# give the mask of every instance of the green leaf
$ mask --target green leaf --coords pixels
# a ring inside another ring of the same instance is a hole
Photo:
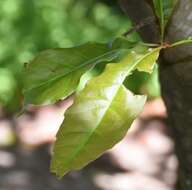
[[[166,25],[168,22],[176,3],[177,3],[177,0],[153,0],[154,8],[155,8],[155,12],[159,20],[160,24],[162,38],[164,37],[164,33]]]
[[[68,96],[74,92],[77,88],[79,84],[80,79],[84,73],[88,71],[93,68],[96,64],[104,62],[109,62],[113,61],[120,56],[123,51],[127,48],[131,48],[133,44],[122,38],[115,40],[112,44],[89,43],[76,47],[72,48],[52,49],[44,51],[37,56],[31,63],[26,66],[25,71],[24,90],[25,104],[50,104],[55,102]]]
[[[73,105],[66,111],[64,123],[61,126],[57,135],[57,139],[55,143],[53,152],[54,152],[51,164],[51,171],[61,177],[66,173],[72,170],[77,170],[88,164],[89,162],[94,160],[104,152],[112,147],[123,138],[133,121],[141,111],[145,102],[146,98],[145,96],[135,96],[122,85],[126,77],[131,74],[132,71],[136,69],[138,65],[146,71],[149,71],[156,61],[158,57],[157,53],[157,49],[151,50],[146,54],[141,54],[139,50],[141,48],[136,48],[124,58],[120,63],[108,64],[104,72],[100,75],[90,80],[85,87],[76,97]],[[158,47],[158,52],[161,50]]]
[[[155,64],[151,64],[151,63],[155,63],[155,59],[156,61],[159,56],[159,53],[161,49],[161,47],[158,48],[153,49],[149,48],[148,51],[148,53],[146,53],[138,65],[137,68],[139,71],[146,72],[151,74],[153,72]]]

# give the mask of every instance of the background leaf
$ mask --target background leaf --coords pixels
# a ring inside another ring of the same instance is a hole
[[[123,82],[127,76],[140,64],[149,65],[149,71],[151,67],[155,62],[158,57],[156,53],[156,49],[145,55],[139,53],[140,48],[136,48],[130,53],[119,63],[107,65],[106,69],[101,75],[90,80],[84,89],[76,97],[74,103],[65,114],[65,120],[60,129],[57,135],[57,139],[54,148],[54,153],[51,165],[51,170],[59,176],[62,176],[71,170],[79,169],[86,165],[89,162],[95,159],[108,149],[121,140],[126,133],[131,124],[135,118],[141,111],[146,99],[144,96],[135,96],[123,86]],[[151,65],[144,63],[150,61]]]

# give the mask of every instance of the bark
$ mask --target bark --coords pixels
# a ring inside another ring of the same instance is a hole
[[[160,56],[160,77],[162,96],[165,102],[167,108],[168,114],[169,127],[176,145],[176,151],[179,161],[179,190],[192,190],[192,45],[183,46],[168,50],[165,50]],[[192,0],[179,0],[178,4],[174,12],[167,29],[166,34],[166,39],[168,42],[172,42],[192,36]],[[130,17],[135,21],[143,18],[153,13],[149,9],[148,4],[144,5],[145,0],[121,0],[124,10],[126,9]],[[149,27],[143,31],[139,31],[144,40],[148,42],[154,42],[158,41],[158,28],[156,27],[152,29]],[[148,35],[151,34],[151,37]]]
[[[180,187],[177,189],[186,190],[192,190],[192,45],[175,48],[165,52],[161,55],[160,74],[160,78],[162,91],[162,95],[166,104],[169,117],[170,129],[172,133],[173,137],[175,141],[177,155],[179,160],[179,179]],[[192,36],[192,0],[181,0],[176,8],[171,21],[168,27],[166,39],[172,42]]]
[[[150,21],[148,22],[146,22],[144,26],[138,30],[144,41],[150,43],[158,43],[160,38],[160,34],[156,23],[156,19],[154,15],[153,11],[150,5],[143,0],[119,0],[120,5],[123,11],[128,15],[135,25],[139,24],[146,21]]]

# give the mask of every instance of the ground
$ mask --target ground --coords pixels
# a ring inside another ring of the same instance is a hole
[[[55,134],[59,126],[63,119],[63,111],[71,104],[71,100],[66,101],[54,106],[47,106],[43,108],[31,108],[29,112],[24,114],[18,118],[5,118],[1,117],[0,124],[0,142],[1,146],[0,153],[0,190],[59,190],[63,189],[70,190],[157,190],[173,190],[176,179],[177,161],[174,152],[174,145],[168,134],[166,123],[166,113],[161,98],[147,103],[143,112],[139,118],[135,121],[130,130],[124,139],[112,149],[80,171],[72,172],[66,175],[62,180],[58,180],[49,170],[51,147],[55,138]]]

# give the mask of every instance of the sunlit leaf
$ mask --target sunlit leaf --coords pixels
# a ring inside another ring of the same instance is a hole
[[[155,62],[153,61],[158,59],[156,58],[159,56],[159,52],[161,49],[161,47],[154,49],[149,49],[147,53],[145,55],[137,66],[137,69],[140,71],[146,72],[151,74],[153,72],[155,64],[150,64]]]
[[[72,170],[77,170],[88,164],[89,162],[94,160],[104,152],[112,147],[123,138],[133,121],[141,111],[145,102],[146,98],[145,96],[135,96],[122,85],[126,77],[131,74],[132,71],[137,69],[138,64],[140,69],[150,72],[152,65],[154,65],[157,59],[160,48],[151,50],[144,54],[139,51],[140,48],[136,48],[129,53],[118,63],[108,64],[104,72],[100,75],[90,80],[85,87],[76,97],[74,103],[65,114],[65,120],[59,130],[53,152],[54,152],[51,165],[51,170],[59,176],[61,177],[66,173]]]

